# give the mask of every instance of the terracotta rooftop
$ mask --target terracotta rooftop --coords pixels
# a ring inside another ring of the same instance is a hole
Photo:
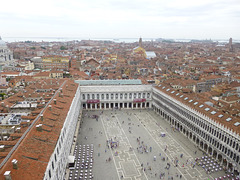
[[[62,127],[73,99],[78,86],[74,82],[70,80],[66,80],[66,82],[62,88],[62,92],[63,96],[59,97],[57,92],[55,98],[56,100],[56,106],[52,100],[49,104],[52,106],[51,110],[47,107],[43,113],[43,121],[41,121],[41,118],[38,118],[33,126],[26,136],[12,155],[1,169],[0,172],[0,179],[4,179],[3,175],[5,171],[11,171],[11,175],[12,179],[25,180],[39,179],[43,179],[46,168],[49,160],[54,150]],[[18,169],[13,169],[13,166],[11,162],[14,158],[18,160]],[[42,124],[42,131],[37,131],[35,126],[38,124]],[[9,141],[10,144],[14,142]],[[62,83],[58,86],[60,87]]]

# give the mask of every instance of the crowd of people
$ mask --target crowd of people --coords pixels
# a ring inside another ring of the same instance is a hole
[[[169,180],[182,179],[183,177],[182,171],[179,169],[186,169],[195,168],[196,162],[190,158],[186,159],[187,156],[184,156],[184,153],[179,153],[175,157],[166,155],[169,154],[168,149],[168,144],[163,146],[162,150],[157,150],[152,147],[152,141],[146,141],[145,137],[140,137],[136,137],[135,143],[131,142],[131,144],[129,148],[129,152],[135,152],[139,160],[142,160],[141,165],[141,170],[144,175],[145,173],[147,177],[151,177],[155,179],[162,179]],[[120,111],[122,110],[113,109],[111,113],[106,116],[102,116],[108,121],[113,120],[117,127],[126,132],[128,131],[130,137],[134,137],[133,130],[134,131],[143,126],[145,126],[144,121],[143,122],[144,117],[136,115],[134,112],[124,112],[124,116],[115,119],[119,113],[115,111]],[[118,135],[106,138],[106,145],[105,147],[100,144],[98,145],[99,151],[103,148],[105,149],[105,153],[108,151],[112,151],[113,157],[111,156],[106,158],[106,163],[112,162],[112,158],[122,153],[122,148],[119,149],[122,138],[118,139]],[[99,115],[91,115],[85,114],[85,117],[96,119],[97,122],[102,114],[106,114],[102,110]],[[139,118],[140,123],[132,120],[135,118]],[[147,159],[148,163],[146,160],[146,155],[150,157]],[[89,128],[89,130],[94,132],[92,128]],[[102,131],[99,131],[99,135],[103,133]],[[160,126],[160,123],[158,121],[157,126]],[[198,151],[194,151],[195,155]],[[123,114],[123,112],[120,112],[120,115]],[[97,155],[100,156],[100,151]],[[123,174],[120,177],[124,178]],[[158,136],[163,138],[165,136]],[[87,140],[87,136],[85,139]],[[172,128],[169,129],[172,130]]]

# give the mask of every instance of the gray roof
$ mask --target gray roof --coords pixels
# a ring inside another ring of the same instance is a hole
[[[146,51],[146,54],[147,58],[152,58],[156,57],[156,55],[154,51]]]
[[[142,83],[140,79],[131,79],[127,80],[75,80],[75,83],[79,83],[81,85],[79,86],[94,85],[141,85]]]

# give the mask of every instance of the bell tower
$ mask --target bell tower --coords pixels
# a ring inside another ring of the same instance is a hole
[[[139,47],[143,47],[142,44],[142,38],[140,36],[139,41]]]

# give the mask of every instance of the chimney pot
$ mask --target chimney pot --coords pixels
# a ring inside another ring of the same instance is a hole
[[[0,152],[4,152],[5,148],[5,146],[4,145],[0,145]]]
[[[12,160],[13,168],[14,169],[18,169],[18,163],[16,162],[19,162],[15,159]]]
[[[5,180],[11,180],[11,171],[5,171],[4,176],[5,176]]]

